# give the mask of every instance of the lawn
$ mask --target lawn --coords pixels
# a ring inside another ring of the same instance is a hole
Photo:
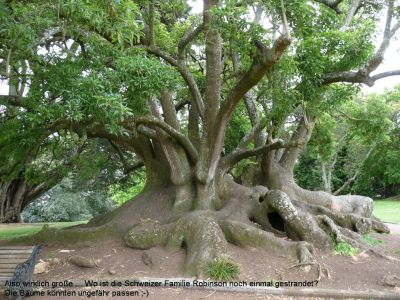
[[[0,240],[5,240],[25,235],[35,234],[42,229],[43,225],[47,224],[53,228],[63,228],[72,226],[85,223],[88,221],[79,221],[77,222],[57,222],[51,223],[19,224],[0,224]]]
[[[381,219],[382,221],[396,223],[400,223],[400,201],[386,200],[375,200],[374,203],[374,215]]]

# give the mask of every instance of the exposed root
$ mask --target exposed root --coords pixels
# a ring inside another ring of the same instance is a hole
[[[331,278],[331,276],[332,268],[327,265],[323,263],[318,263],[320,262],[312,261],[314,262],[298,263],[293,265],[288,268],[289,269],[293,269],[297,268],[300,269],[302,268],[316,266],[317,268],[317,273],[318,275],[317,280],[319,281],[324,278],[332,279]]]
[[[380,233],[390,233],[390,230],[388,226],[382,222],[377,218],[374,216],[371,217],[372,225],[372,229],[377,232]]]
[[[314,261],[313,248],[309,243],[303,241],[301,242],[289,241],[276,237],[271,233],[262,230],[241,222],[224,220],[220,222],[221,227],[228,241],[240,246],[249,247],[255,247],[273,251],[279,251],[289,257],[297,257],[300,264],[301,263],[309,263]]]
[[[152,247],[165,245],[170,234],[172,228],[172,224],[162,225],[157,221],[149,219],[141,220],[141,221],[138,225],[129,230],[125,236],[124,239],[127,245],[133,248],[142,249],[148,249]]]
[[[194,275],[201,276],[203,275],[206,264],[225,255],[226,254],[227,244],[222,231],[215,217],[215,214],[209,211],[196,211],[187,214],[175,222],[165,225],[161,225],[158,221],[147,220],[129,230],[125,237],[125,241],[128,246],[139,249],[147,249],[156,246],[166,246],[170,248],[179,248],[185,245],[187,253],[184,269],[184,272],[188,275]]]
[[[167,246],[174,247],[186,246],[187,254],[184,268],[184,272],[189,275],[203,276],[205,265],[211,262],[226,255],[227,247],[227,243],[223,233],[213,213],[205,211],[196,211],[189,214],[177,221],[176,225],[172,231],[171,236],[167,242]]]
[[[307,241],[316,245],[317,247],[325,250],[330,248],[331,246],[329,239],[325,233],[321,229],[313,216],[307,213],[302,211],[294,206],[288,196],[284,193],[278,190],[268,191],[265,197],[265,205],[267,205],[269,209],[275,211],[281,216],[285,223],[285,230],[290,238],[296,240]]]
[[[318,271],[318,275],[317,280],[319,281],[323,278],[331,279],[332,278],[331,274],[332,272],[332,268],[327,265],[323,263],[318,263],[317,265]]]

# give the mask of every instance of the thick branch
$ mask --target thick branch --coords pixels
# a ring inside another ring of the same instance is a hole
[[[236,150],[230,154],[225,157],[221,159],[221,165],[224,169],[228,170],[232,168],[236,164],[242,160],[253,156],[257,156],[270,151],[278,149],[287,148],[292,148],[301,147],[302,145],[296,142],[290,141],[292,142],[284,143],[280,140],[271,144],[267,144],[262,146],[251,149],[240,149]]]
[[[190,141],[185,135],[178,131],[168,124],[157,118],[153,116],[136,116],[122,122],[123,125],[128,125],[131,123],[140,124],[144,124],[148,126],[154,126],[160,128],[180,143],[186,151],[193,162],[196,162],[198,159],[198,153]]]
[[[399,76],[400,74],[400,70],[392,70],[394,71],[389,71],[380,73],[375,75],[371,77],[370,76],[370,81],[371,79],[374,83],[377,80],[388,77],[395,76]]]
[[[313,116],[308,116],[308,119],[304,116],[301,120],[297,127],[296,131],[292,135],[290,141],[292,143],[297,143],[304,146],[307,144],[311,136],[315,120]],[[296,147],[298,148],[286,149],[279,162],[285,169],[289,170],[293,170],[293,167],[295,164],[301,151],[301,147]]]
[[[333,9],[337,14],[341,14],[343,12],[338,8],[339,4],[344,0],[338,0],[334,1],[328,0],[313,0],[319,3],[323,4],[331,9]]]
[[[288,46],[290,45],[290,39],[282,36],[277,39],[271,50],[264,45],[257,41],[255,43],[258,50],[258,55],[256,55],[250,68],[242,78],[238,80],[236,84],[229,94],[219,113],[219,119],[227,123],[237,104],[244,95],[254,86],[259,82],[262,78],[279,60]]]

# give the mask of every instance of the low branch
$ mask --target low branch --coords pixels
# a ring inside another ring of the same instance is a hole
[[[230,170],[235,165],[242,160],[253,156],[257,156],[270,151],[278,149],[287,148],[302,148],[303,146],[302,144],[295,142],[291,142],[285,143],[280,140],[271,144],[267,144],[262,146],[251,149],[238,149],[226,156],[221,159],[221,166],[226,170]]]
[[[180,143],[187,153],[193,162],[197,162],[198,158],[198,152],[188,138],[183,134],[168,124],[157,118],[153,116],[136,116],[126,120],[121,123],[123,125],[130,125],[131,123],[140,124],[144,124],[144,125],[157,127],[163,130],[172,137],[179,143]]]

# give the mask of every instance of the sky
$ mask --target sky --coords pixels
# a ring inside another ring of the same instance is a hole
[[[400,69],[400,32],[397,32],[396,36],[392,40],[391,44],[385,54],[385,59],[384,61],[375,72],[370,75],[372,75],[383,72],[387,71],[396,70]],[[386,78],[377,81],[373,87],[369,87],[363,84],[362,92],[365,94],[374,93],[379,93],[383,92],[386,88],[389,89],[400,83],[400,76],[394,76]],[[192,13],[200,13],[202,10],[202,0],[188,0],[189,5],[192,7]],[[0,95],[4,95],[8,94],[8,87],[5,82],[0,82]],[[384,17],[383,15],[381,25],[384,26]],[[379,39],[377,42],[379,43]]]

